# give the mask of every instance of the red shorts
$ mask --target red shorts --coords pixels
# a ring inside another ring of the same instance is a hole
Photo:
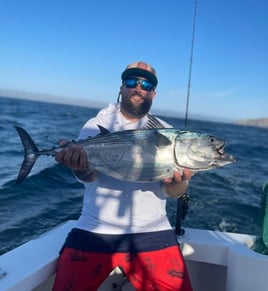
[[[67,290],[72,291],[83,291],[87,290],[96,291],[109,274],[116,266],[120,266],[135,289],[141,291],[192,291],[192,289],[188,274],[180,249],[178,245],[173,245],[160,250],[156,250],[147,252],[129,253],[103,253],[83,251],[78,251],[71,248],[65,247],[61,254],[57,264],[57,271],[53,291],[60,291]]]

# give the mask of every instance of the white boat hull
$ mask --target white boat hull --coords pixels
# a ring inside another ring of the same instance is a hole
[[[268,256],[256,253],[249,248],[254,244],[255,237],[250,235],[203,230],[191,229],[187,229],[184,236],[178,239],[189,270],[192,283],[195,291],[262,291],[267,289],[268,283]],[[68,221],[35,239],[30,241],[19,247],[7,253],[0,256],[0,291],[27,291],[31,290],[40,291],[47,291],[52,289],[53,281],[58,253],[68,233],[76,221]],[[124,291],[130,291],[134,289],[121,272],[119,268],[116,268],[99,289],[99,291],[119,290]]]

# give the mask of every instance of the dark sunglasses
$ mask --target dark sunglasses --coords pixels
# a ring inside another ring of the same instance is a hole
[[[146,80],[140,79],[136,79],[132,78],[134,79],[127,79],[123,81],[124,85],[128,88],[136,88],[139,83],[140,85],[142,90],[149,91],[147,92],[154,90],[154,88],[155,88],[153,84]]]

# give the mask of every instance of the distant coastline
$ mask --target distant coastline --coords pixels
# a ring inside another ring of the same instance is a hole
[[[16,90],[0,88],[0,97],[5,97],[9,98],[22,99],[36,101],[52,103],[71,105],[86,107],[90,107],[100,109],[106,106],[110,102],[92,100],[77,98],[59,96],[48,94],[28,92],[20,90]],[[231,123],[240,125],[251,126],[264,127],[268,127],[268,118],[249,119],[233,120],[232,119],[215,116],[206,115],[206,114],[193,113],[189,115],[189,119],[202,121],[202,120],[215,122],[226,123]],[[157,108],[153,108],[152,111],[153,113],[158,115],[165,116],[181,118],[185,118],[185,113],[170,110],[166,110]]]
[[[239,120],[235,121],[236,124],[250,126],[263,127],[268,128],[268,118],[259,118],[257,119],[247,119]]]
[[[62,104],[79,106],[86,107],[90,107],[100,109],[106,106],[109,102],[102,101],[88,100],[77,98],[59,96],[47,94],[39,93],[28,92],[19,90],[15,90],[7,89],[0,88],[0,97],[20,99],[44,102]],[[213,121],[227,123],[232,123],[233,121],[227,118],[223,118],[214,116],[210,116],[205,114],[191,114],[188,119],[196,120],[200,120]],[[185,114],[186,113],[156,108],[155,107],[152,109],[152,113],[157,115],[173,117],[184,118]]]

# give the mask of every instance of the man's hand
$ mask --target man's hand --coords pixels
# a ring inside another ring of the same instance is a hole
[[[61,163],[70,168],[74,170],[76,170],[83,171],[88,169],[87,156],[85,151],[82,146],[78,145],[70,145],[72,146],[65,147],[55,155],[55,160],[60,163]],[[69,141],[63,140],[59,142],[61,146],[63,146],[69,143]]]
[[[176,198],[182,196],[186,191],[188,186],[188,182],[191,178],[193,175],[193,173],[188,169],[184,169],[182,174],[178,171],[174,171],[174,173],[173,178],[168,178],[163,180],[162,182],[163,188],[167,195],[171,197]]]
[[[72,169],[77,178],[85,182],[90,182],[94,181],[97,177],[98,173],[89,169],[86,152],[85,151],[81,145],[72,145],[68,147],[65,147],[55,155],[55,160],[58,162],[63,164],[68,167]],[[61,140],[59,143],[62,147],[70,142],[66,140]]]

